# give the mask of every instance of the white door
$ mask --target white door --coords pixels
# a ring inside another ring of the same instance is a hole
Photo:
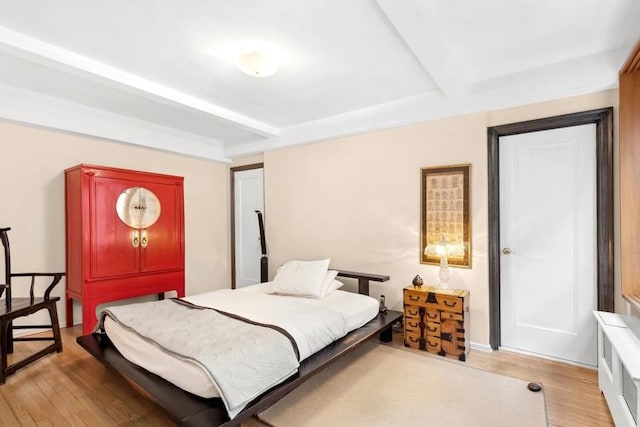
[[[501,346],[596,367],[596,326],[591,311],[597,308],[596,177],[596,124],[584,125],[516,135],[500,138],[500,236],[502,252],[500,265],[501,273]]]
[[[254,212],[258,210],[264,214],[264,201],[263,168],[234,172],[235,254],[235,287],[239,288],[260,283],[260,268],[261,246],[257,214]]]

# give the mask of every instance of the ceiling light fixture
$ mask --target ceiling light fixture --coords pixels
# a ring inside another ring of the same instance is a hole
[[[264,42],[253,42],[246,45],[236,59],[236,64],[240,70],[249,75],[256,77],[264,77],[272,75],[279,69],[282,57],[282,50],[276,45]]]

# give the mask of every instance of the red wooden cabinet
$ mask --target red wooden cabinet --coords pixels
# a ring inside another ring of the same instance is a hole
[[[182,177],[89,165],[78,165],[65,171],[66,224],[67,312],[67,325],[73,325],[72,299],[81,300],[83,317],[83,334],[91,333],[96,324],[96,308],[100,303],[175,290],[178,296],[184,296],[184,230],[183,181]],[[145,228],[130,227],[121,220],[116,210],[117,199],[126,190],[139,187],[150,191],[159,199],[160,214],[156,222]]]

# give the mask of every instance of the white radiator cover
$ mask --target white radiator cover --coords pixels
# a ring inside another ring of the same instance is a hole
[[[640,427],[638,412],[640,408],[640,319],[630,316],[595,311],[594,315],[598,323],[598,372],[599,386],[605,397],[616,427]]]

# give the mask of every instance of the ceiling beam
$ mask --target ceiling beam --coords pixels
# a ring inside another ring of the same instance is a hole
[[[0,117],[5,121],[29,124],[44,128],[57,129],[77,134],[101,138],[114,142],[132,144],[226,163],[230,160],[225,156],[222,142],[214,139],[201,136],[153,123],[104,111],[80,104],[10,86],[0,84]]]
[[[268,137],[278,136],[280,129],[208,102],[108,65],[3,27],[0,27],[0,49],[7,53],[20,56],[41,64],[57,68],[64,67],[76,74],[87,75],[93,79],[104,79],[113,86],[114,84],[126,91],[167,104],[172,104],[184,108],[193,109],[213,116],[235,127]]]
[[[377,4],[409,48],[435,83],[446,97],[466,93],[466,85],[460,74],[456,65],[448,51],[446,41],[440,28],[440,24],[429,11],[425,2],[417,0],[377,0]]]

